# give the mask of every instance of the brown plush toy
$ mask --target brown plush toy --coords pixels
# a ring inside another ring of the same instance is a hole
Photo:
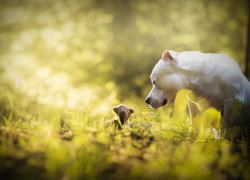
[[[121,104],[122,105],[114,106],[113,105],[112,109],[115,115],[115,118],[113,120],[107,121],[107,123],[108,125],[114,123],[115,123],[115,127],[119,126],[118,127],[118,129],[121,130],[122,128],[121,126],[124,124],[128,124],[129,120],[129,117],[134,113],[134,109],[132,109],[125,105]]]

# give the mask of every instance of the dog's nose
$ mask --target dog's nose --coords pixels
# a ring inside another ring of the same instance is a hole
[[[147,97],[145,101],[147,104],[150,104],[150,97]]]
[[[167,99],[164,99],[163,104],[161,105],[166,105],[167,103]]]

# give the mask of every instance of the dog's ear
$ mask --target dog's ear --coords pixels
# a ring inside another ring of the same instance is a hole
[[[173,60],[173,58],[170,53],[169,51],[165,50],[162,55],[162,60]]]
[[[165,61],[169,60],[174,61],[172,60],[177,60],[178,58],[179,53],[178,52],[165,50],[162,55],[162,60],[166,60]]]

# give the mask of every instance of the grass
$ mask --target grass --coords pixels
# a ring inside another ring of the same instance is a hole
[[[106,127],[105,122],[113,118],[111,108],[106,112],[99,113],[93,107],[99,107],[99,102],[95,102],[86,109],[78,110],[73,110],[62,108],[56,108],[48,105],[42,106],[33,106],[34,109],[17,108],[18,104],[12,103],[11,96],[9,96],[5,108],[6,112],[2,110],[2,114],[0,130],[0,179],[121,179],[223,179],[250,179],[250,169],[249,146],[243,142],[235,142],[224,140],[215,140],[211,129],[207,128],[203,134],[197,136],[195,140],[189,137],[189,128],[190,120],[187,112],[182,113],[178,112],[178,107],[183,112],[182,102],[179,107],[171,106],[152,111],[139,99],[123,102],[130,107],[135,108],[135,113],[130,119],[134,124],[133,128],[129,128],[119,131],[112,127]],[[184,101],[181,97],[178,101]]]

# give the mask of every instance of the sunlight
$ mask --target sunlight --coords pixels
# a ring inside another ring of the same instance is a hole
[[[14,41],[16,42],[13,42],[11,46],[11,50],[15,52],[19,52],[23,50],[25,47],[23,43],[19,41]]]
[[[20,34],[20,38],[23,43],[28,44],[28,45],[33,43],[37,35],[36,31],[34,30],[28,30],[26,31],[25,31]]]
[[[72,36],[72,32],[75,27],[75,24],[71,22],[65,22],[62,26],[62,30],[64,38],[71,38]],[[79,40],[77,37],[76,40]]]
[[[100,13],[97,18],[96,23],[103,24],[107,23],[111,23],[113,20],[113,16],[110,14],[102,14]]]
[[[27,21],[29,17],[29,12],[24,10],[25,9],[19,8],[7,8],[3,10],[2,13],[3,16],[5,21],[8,23],[13,23],[19,20],[20,21]]]
[[[107,103],[109,104],[100,104],[96,106],[92,112],[93,112],[93,115],[97,115],[106,114],[110,113],[111,115],[112,110],[111,112],[111,107],[109,105],[111,104]]]
[[[51,91],[57,92],[60,91],[58,92],[62,91],[67,88],[68,82],[68,75],[65,73],[57,73],[59,74],[55,74],[51,76],[47,79],[48,84],[50,84],[51,88],[50,86]]]
[[[86,87],[88,86],[84,86],[78,89],[72,89],[68,91],[67,96],[67,104],[70,109],[78,108],[82,109],[83,106],[87,106],[88,107],[91,101],[95,100],[97,97],[97,95],[94,88]]]
[[[47,28],[43,30],[42,35],[42,36],[46,42],[50,47],[54,47],[58,52],[63,52],[66,47],[62,44],[60,42],[64,37],[63,38],[63,33],[62,33],[59,31],[54,30],[54,29]]]
[[[49,67],[43,67],[39,69],[38,69],[36,73],[36,76],[41,79],[43,79],[47,77],[52,73],[52,69]]]

